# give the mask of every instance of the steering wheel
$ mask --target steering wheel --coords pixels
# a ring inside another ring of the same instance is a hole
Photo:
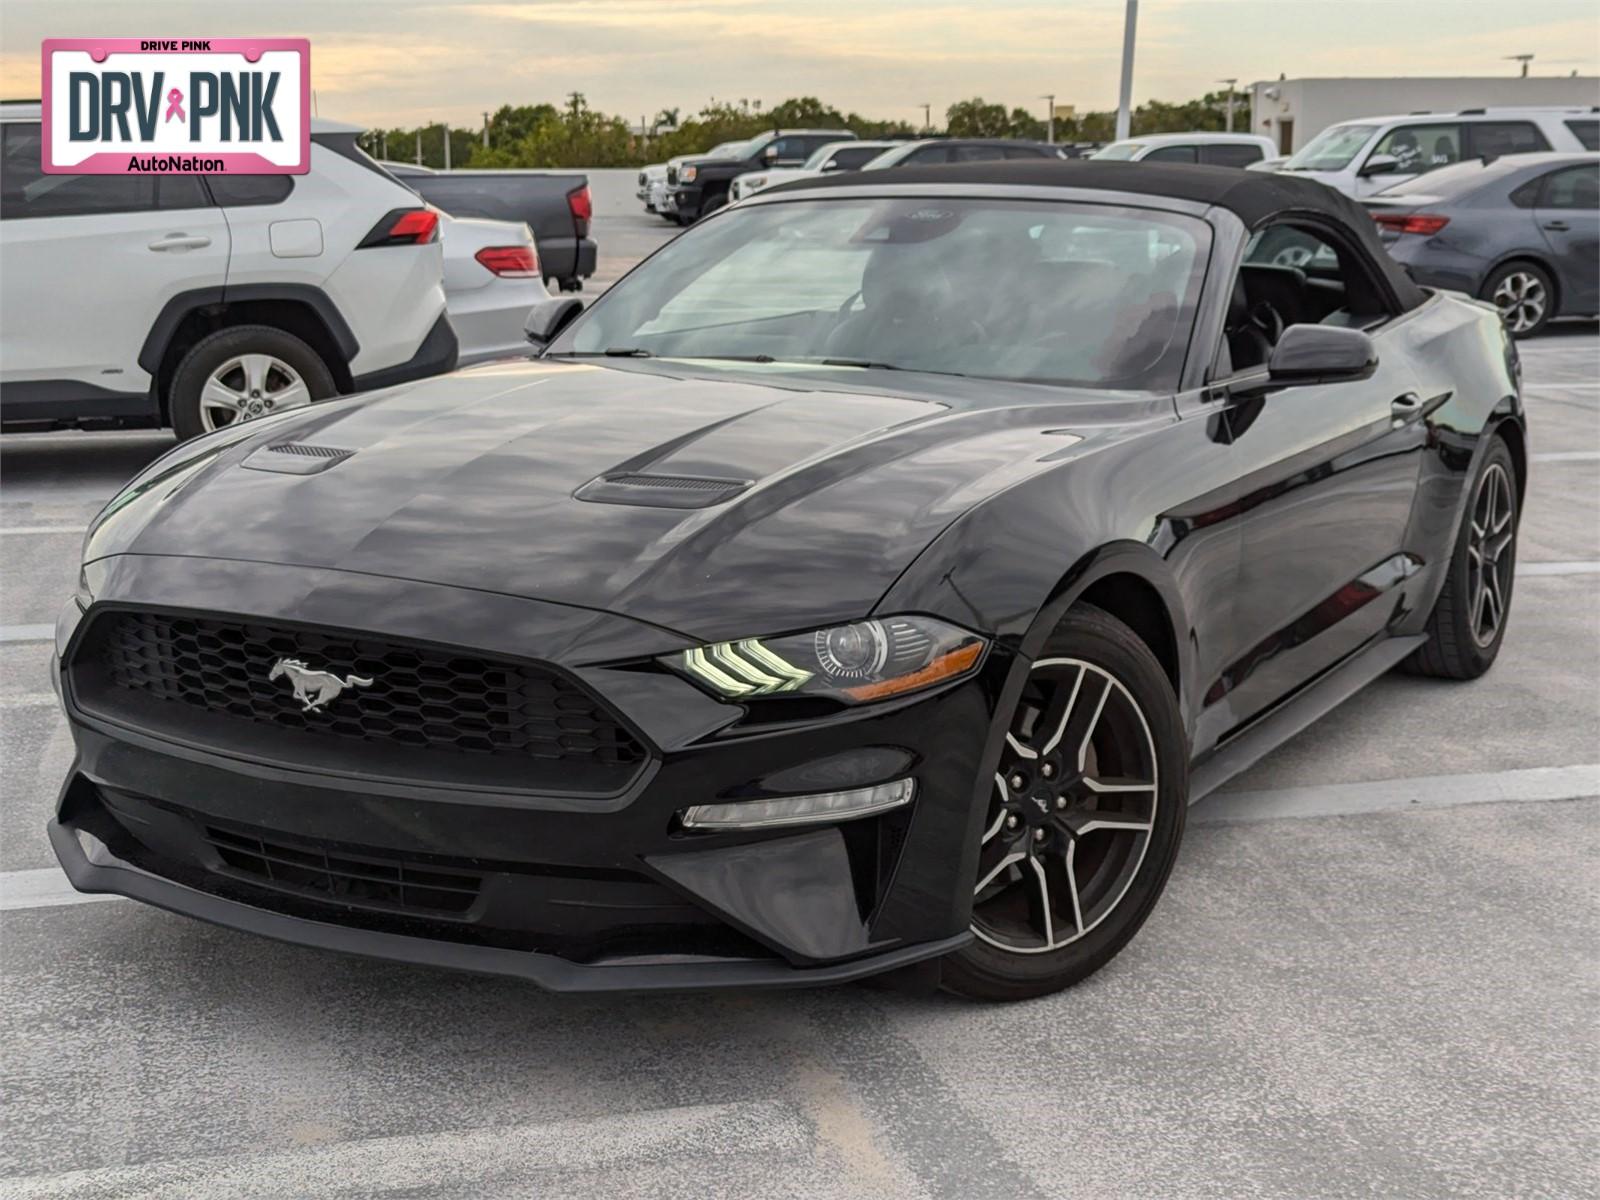
[[[1269,345],[1276,345],[1284,330],[1285,324],[1282,317],[1271,304],[1263,300],[1252,305],[1248,314],[1249,324],[1267,338]]]

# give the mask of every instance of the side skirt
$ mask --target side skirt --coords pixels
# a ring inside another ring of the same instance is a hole
[[[1401,661],[1426,640],[1426,634],[1382,639],[1357,652],[1269,711],[1193,767],[1188,802],[1193,804],[1255,763]]]

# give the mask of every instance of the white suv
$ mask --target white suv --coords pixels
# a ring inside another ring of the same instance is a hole
[[[181,438],[332,395],[397,383],[453,369],[458,343],[446,315],[437,213],[380,169],[355,144],[360,127],[313,119],[310,173],[303,175],[46,175],[41,172],[39,104],[0,105],[0,421],[8,429],[119,425],[172,425]]]
[[[1171,162],[1248,168],[1278,153],[1272,141],[1264,136],[1234,133],[1193,132],[1149,135],[1110,143],[1088,156],[1095,159],[1153,162]]]
[[[1420,113],[1346,121],[1324,130],[1276,169],[1307,176],[1354,197],[1368,196],[1439,167],[1465,160],[1553,150],[1575,152],[1600,149],[1600,109],[1577,107],[1506,107],[1462,110],[1454,113]]]

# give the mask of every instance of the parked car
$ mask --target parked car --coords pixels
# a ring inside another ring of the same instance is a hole
[[[1110,143],[1095,152],[1092,158],[1112,160],[1201,164],[1246,168],[1278,155],[1275,144],[1267,137],[1247,134],[1202,132],[1149,135]]]
[[[1248,165],[1245,169],[1261,172],[1274,172],[1280,170],[1288,160],[1289,156],[1275,153],[1273,156],[1261,159]]]
[[[443,276],[449,318],[459,341],[458,366],[466,366],[487,360],[532,354],[525,332],[526,317],[535,305],[550,298],[543,281],[534,237],[526,225],[475,218],[455,218],[442,216]]]
[[[1600,109],[1569,107],[1504,107],[1473,109],[1437,114],[1417,113],[1350,121],[1329,127],[1296,152],[1278,170],[1311,178],[1352,196],[1364,197],[1432,170],[1468,159],[1552,151],[1575,152],[1600,149]]]
[[[486,218],[528,225],[533,231],[545,279],[565,291],[578,291],[595,270],[598,249],[590,236],[592,200],[586,175],[513,169],[438,171],[405,163],[387,162],[381,165],[429,202],[454,216]]]
[[[786,129],[767,132],[735,147],[681,163],[669,163],[667,183],[673,195],[673,209],[679,224],[686,225],[728,204],[730,185],[736,177],[757,169],[801,166],[820,146],[843,140],[855,140],[855,135],[847,130],[813,130]]]
[[[71,883],[290,942],[524,978],[565,991],[828,984],[920,962],[952,990],[989,1000],[1038,996],[1083,979],[1115,956],[1152,912],[1178,852],[1188,806],[1392,667],[1461,680],[1490,670],[1509,622],[1527,447],[1515,350],[1492,308],[1407,279],[1359,205],[1313,182],[1196,165],[1003,161],[881,174],[819,176],[758,195],[658,250],[589,307],[554,297],[529,317],[544,358],[467,372],[221,434],[151,465],[88,530],[79,586],[57,622],[57,684],[76,749],[48,834]],[[1258,234],[1282,228],[1324,240],[1334,264],[1310,276],[1257,261]],[[1380,923],[1354,922],[1341,938],[1384,937]]]
[[[310,172],[303,175],[43,175],[39,104],[0,104],[0,262],[0,422],[6,429],[171,425],[181,438],[334,395],[380,387],[450,370],[457,360],[457,342],[446,314],[437,216],[356,147],[360,127],[313,118]]]
[[[652,186],[658,182],[664,183],[667,168],[665,163],[648,165],[641,169],[637,178],[636,198],[642,202],[647,212],[655,212]]]
[[[677,216],[673,182],[676,178],[676,171],[686,163],[703,159],[728,159],[741,158],[743,148],[747,143],[748,139],[720,143],[702,154],[695,154],[678,156],[666,162],[663,177],[651,179],[647,208],[667,220],[677,224]]]
[[[740,175],[734,179],[730,189],[731,200],[736,202],[769,186],[815,175],[858,170],[881,152],[898,144],[894,141],[852,141],[833,141],[820,147],[799,167],[765,169]]]
[[[865,172],[910,166],[1017,159],[1063,159],[1071,157],[1060,145],[1009,139],[936,138],[902,142],[883,152],[862,167]]]
[[[1556,317],[1600,314],[1600,154],[1519,154],[1489,161],[1471,160],[1422,175],[1364,200],[1390,254],[1421,285],[1459,290],[1495,303],[1513,334],[1531,337]]]

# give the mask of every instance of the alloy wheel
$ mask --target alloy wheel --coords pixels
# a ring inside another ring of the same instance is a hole
[[[1544,282],[1533,274],[1523,271],[1512,271],[1505,276],[1494,289],[1492,300],[1501,313],[1508,328],[1514,333],[1522,333],[1534,329],[1543,319],[1549,302]]]
[[[1512,486],[1506,470],[1498,463],[1491,463],[1480,482],[1473,506],[1467,544],[1469,615],[1472,636],[1479,647],[1486,647],[1493,643],[1505,618],[1514,560],[1515,525]]]
[[[261,353],[247,353],[228,360],[212,372],[201,392],[199,408],[202,426],[210,431],[269,414],[310,404],[313,397],[305,382],[292,366],[273,355]]]
[[[1123,899],[1140,869],[1154,829],[1158,796],[1157,756],[1147,719],[1128,689],[1105,668],[1076,658],[1046,658],[1033,665],[1006,742],[982,839],[972,921],[974,935],[990,945],[1017,954],[1039,954],[1065,947],[1098,927]]]

